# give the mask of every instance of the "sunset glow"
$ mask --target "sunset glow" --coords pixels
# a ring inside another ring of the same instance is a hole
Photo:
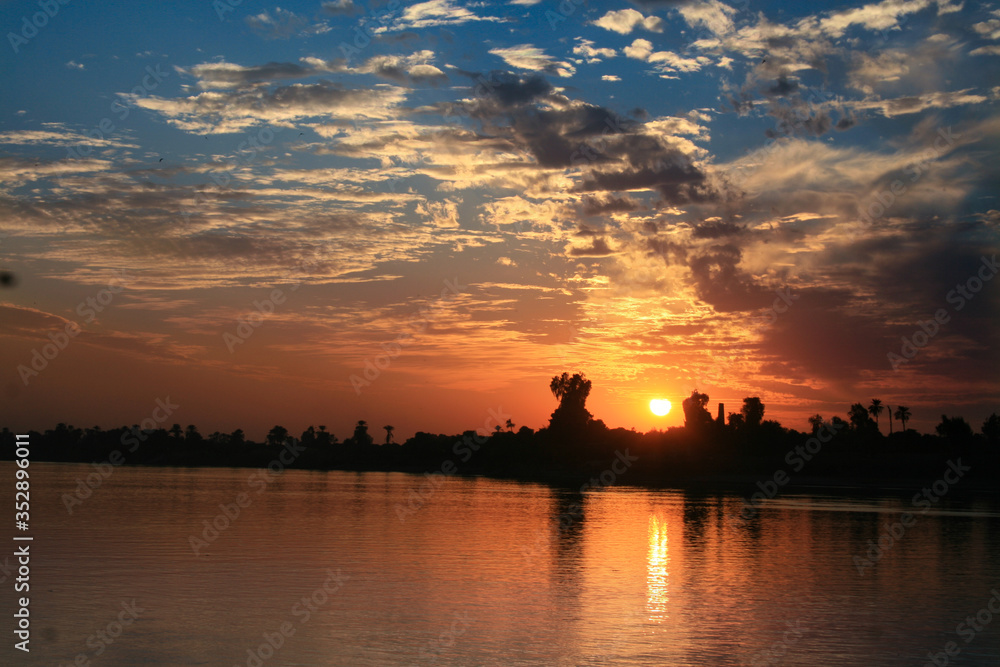
[[[180,406],[168,420],[259,437],[278,422],[294,433],[321,423],[343,438],[357,419],[396,426],[396,437],[477,428],[500,407],[517,426],[543,427],[556,404],[546,386],[554,373],[584,371],[594,387],[588,406],[607,425],[646,430],[683,424],[681,410],[659,418],[634,397],[701,390],[733,412],[745,396],[761,396],[769,418],[805,430],[810,414],[845,417],[849,404],[873,397],[912,408],[912,428],[931,431],[944,411],[980,425],[1000,401],[995,334],[1000,291],[993,276],[1000,218],[992,149],[1000,135],[996,11],[980,4],[879,2],[824,9],[802,4],[564,3],[566,15],[547,2],[471,3],[438,0],[371,7],[345,2],[262,6],[184,1],[168,13],[129,3],[111,11],[74,3],[1,57],[11,93],[0,101],[0,269],[14,276],[0,287],[0,361],[5,415],[11,428],[138,424],[166,397]],[[9,3],[11,27],[39,10],[34,3]]]

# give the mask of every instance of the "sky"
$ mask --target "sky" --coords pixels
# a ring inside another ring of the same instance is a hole
[[[680,401],[696,389],[735,412],[744,396],[760,396],[768,417],[805,431],[809,414],[845,417],[851,402],[907,405],[916,429],[931,432],[943,413],[965,416],[975,429],[1000,406],[997,354],[1000,94],[1000,3],[906,0],[846,3],[678,1],[352,2],[42,2],[0,1],[0,73],[0,268],[15,276],[0,292],[0,422],[16,430],[52,428],[58,422],[107,428],[153,420],[260,437],[277,423],[295,433],[320,423],[345,439],[357,420],[395,425],[397,440],[419,431],[452,433],[495,425],[497,417],[542,428],[557,403],[547,388],[554,374],[583,372],[594,382],[588,408],[609,426],[646,430],[683,424]],[[672,400],[674,411],[658,418],[647,407],[653,397]]]

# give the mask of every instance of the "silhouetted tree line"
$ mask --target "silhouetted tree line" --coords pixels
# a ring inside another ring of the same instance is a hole
[[[874,485],[893,480],[934,480],[948,460],[958,457],[973,468],[967,487],[994,488],[1000,471],[1000,416],[992,413],[977,434],[963,418],[943,415],[935,434],[922,434],[905,427],[912,414],[907,406],[883,406],[881,400],[850,405],[845,418],[811,415],[807,433],[785,428],[778,421],[765,419],[765,406],[759,397],[746,397],[739,412],[713,418],[708,408],[709,396],[696,390],[682,402],[685,426],[640,433],[633,429],[609,428],[585,408],[592,383],[581,374],[552,377],[549,388],[558,402],[547,427],[536,431],[508,420],[491,432],[470,430],[456,436],[419,432],[401,444],[393,441],[394,426],[386,425],[384,443],[376,443],[365,420],[358,421],[350,438],[341,441],[323,425],[307,428],[297,438],[281,425],[270,429],[262,443],[248,440],[242,430],[203,436],[194,425],[145,430],[136,425],[109,430],[76,428],[62,423],[43,433],[31,432],[31,460],[94,463],[124,459],[124,464],[265,467],[285,448],[292,454],[291,468],[479,474],[550,481],[569,481],[607,469],[618,452],[628,451],[638,461],[618,480],[619,484],[702,484],[737,488],[773,474],[779,467],[788,469],[794,486],[852,483]],[[5,428],[0,433],[5,460],[14,456],[14,434]],[[890,435],[881,433],[878,419],[888,411]],[[893,429],[893,417],[901,426]]]

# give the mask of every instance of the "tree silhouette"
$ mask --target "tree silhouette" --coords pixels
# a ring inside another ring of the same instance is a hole
[[[515,424],[514,423],[509,417],[506,421],[506,426],[509,432],[513,432]]]
[[[176,440],[181,440],[183,433],[181,426],[175,422],[172,426],[169,432],[172,437]],[[62,426],[62,424],[59,425]]]
[[[390,425],[383,426],[386,432],[386,437],[385,444],[391,444],[393,440],[393,436],[394,426]]]
[[[900,405],[895,411],[895,418],[901,422],[904,434],[906,430],[906,422],[910,419],[911,415],[910,409],[908,407]]]
[[[741,411],[744,417],[747,426],[753,428],[759,427],[763,419],[765,408],[759,397],[748,397],[743,399],[743,405]]]
[[[853,429],[857,431],[865,431],[875,424],[871,419],[867,408],[861,403],[854,403],[850,408],[848,413],[849,419]]]
[[[360,445],[370,445],[374,442],[372,436],[368,434],[367,427],[367,422],[364,420],[359,420],[356,425],[352,439],[355,444]]]
[[[883,412],[884,408],[882,405],[882,401],[878,399],[872,399],[870,404],[867,409],[869,414],[873,416],[875,420],[876,429],[878,429],[879,416]]]
[[[893,415],[891,405],[886,407],[886,411],[889,423],[890,436],[893,434]]]
[[[942,420],[940,424],[936,426],[936,431],[939,436],[952,440],[968,440],[972,438],[973,434],[972,428],[964,418],[960,417],[954,417],[950,418],[942,414]]]
[[[989,440],[995,442],[1000,441],[1000,417],[994,412],[983,422],[981,429],[982,434]]]
[[[818,413],[813,415],[808,418],[808,423],[810,424],[812,433],[815,434],[822,426],[824,421],[822,416]]]
[[[704,428],[713,422],[710,414],[706,408],[710,397],[706,394],[700,393],[696,390],[693,390],[690,396],[682,401],[682,406],[685,416],[685,428],[696,430]]]
[[[554,376],[550,383],[550,389],[553,394],[560,402],[550,419],[550,428],[559,431],[575,431],[583,428],[591,421],[592,416],[586,409],[585,404],[590,392],[592,383],[583,374],[577,373],[571,376],[564,372],[561,376]]]
[[[275,425],[266,436],[267,444],[271,446],[280,446],[284,444],[288,437],[288,430],[280,425]]]
[[[195,425],[191,424],[186,427],[185,434],[185,440],[191,444],[200,444],[203,440],[202,436]]]
[[[231,445],[240,446],[244,445],[246,441],[245,439],[245,435],[242,429],[236,429],[230,434],[229,438],[229,442]]]
[[[730,427],[736,430],[742,429],[745,424],[745,419],[743,413],[735,413],[731,412],[728,416],[728,423]]]

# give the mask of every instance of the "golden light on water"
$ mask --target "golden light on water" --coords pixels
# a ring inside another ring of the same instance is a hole
[[[669,600],[668,590],[669,574],[668,525],[665,519],[660,519],[654,515],[650,515],[648,527],[647,586],[647,609],[650,615],[650,619],[662,620],[668,616],[667,612]]]

